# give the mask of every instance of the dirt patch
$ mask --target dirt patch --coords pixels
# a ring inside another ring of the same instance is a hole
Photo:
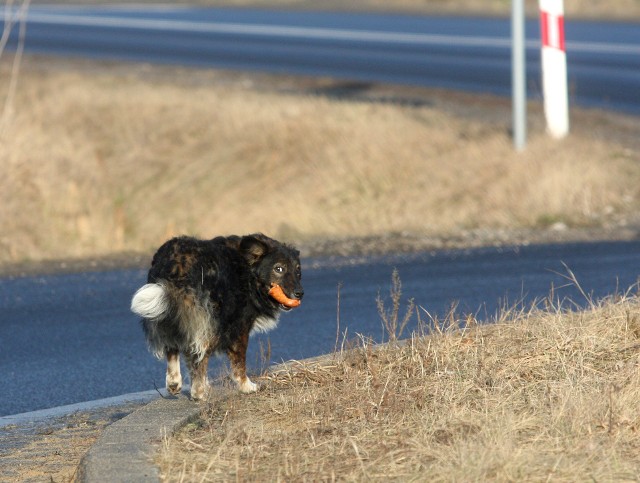
[[[141,404],[127,404],[121,406],[101,409],[93,411],[83,411],[45,421],[2,427],[0,441],[0,473],[3,481],[40,482],[72,482],[81,459],[98,437],[103,429],[113,422],[126,416],[139,407]]]

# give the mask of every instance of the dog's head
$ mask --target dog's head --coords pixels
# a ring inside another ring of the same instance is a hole
[[[258,289],[268,295],[271,288],[275,285],[279,286],[287,298],[297,302],[302,300],[304,292],[301,282],[301,270],[299,254],[299,250],[261,234],[243,236],[239,243],[239,250],[247,261],[258,281]],[[290,310],[293,305],[280,303],[269,295],[269,300],[275,305],[284,310]]]

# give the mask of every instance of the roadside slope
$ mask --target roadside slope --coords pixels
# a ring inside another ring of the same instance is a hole
[[[61,258],[97,257],[124,252],[149,252],[170,236],[185,233],[206,237],[222,233],[262,232],[303,245],[323,239],[382,237],[394,232],[425,246],[435,239],[463,239],[470,233],[503,233],[507,242],[511,231],[598,229],[615,234],[636,225],[640,204],[640,127],[634,118],[592,111],[572,110],[572,136],[560,143],[546,137],[539,105],[530,104],[530,137],[525,153],[514,153],[509,135],[510,111],[507,100],[430,90],[363,85],[355,89],[331,81],[104,63],[55,61],[35,58],[24,62],[0,152],[0,160],[7,169],[0,183],[0,263]],[[7,88],[9,64],[1,63],[0,93]]]
[[[574,311],[569,301],[564,308],[552,298],[535,307],[512,308],[498,315],[493,325],[476,325],[473,317],[454,313],[442,320],[423,320],[434,329],[425,337],[418,336],[399,346],[378,347],[362,339],[355,349],[315,363],[292,364],[263,378],[264,392],[212,401],[198,420],[158,448],[157,458],[164,481],[225,481],[231,479],[258,481],[333,479],[379,481],[589,481],[633,481],[640,470],[637,454],[640,418],[635,406],[640,393],[639,350],[640,324],[638,298],[633,294],[620,295],[591,304],[584,310]]]

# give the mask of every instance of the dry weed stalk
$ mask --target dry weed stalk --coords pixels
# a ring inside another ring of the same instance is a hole
[[[376,299],[377,310],[383,325],[390,342],[396,342],[402,335],[413,314],[415,307],[414,298],[408,300],[405,315],[400,320],[400,310],[402,303],[402,285],[398,270],[394,268],[392,275],[392,282],[389,295],[391,302],[391,308],[387,309],[384,301],[378,292]]]
[[[1,142],[12,114],[20,67],[24,50],[26,35],[26,21],[27,15],[30,5],[30,0],[23,0],[19,7],[14,11],[14,0],[10,0],[5,3],[3,32],[0,38],[0,59],[3,55],[8,41],[16,21],[19,25],[18,41],[16,50],[12,64],[9,84],[2,110],[2,114],[0,118],[0,142]]]

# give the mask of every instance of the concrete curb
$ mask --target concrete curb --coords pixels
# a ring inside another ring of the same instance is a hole
[[[161,397],[105,428],[99,437],[82,459],[78,467],[76,482],[93,483],[108,481],[112,483],[160,482],[159,470],[152,458],[157,450],[157,445],[164,438],[173,434],[181,428],[197,418],[202,408],[201,404],[191,401],[185,393],[175,397]],[[270,367],[268,372],[273,373],[323,362],[335,356],[323,355],[298,361],[289,361]],[[219,399],[237,393],[235,389],[216,385],[211,388]],[[188,386],[182,389],[188,392]]]
[[[166,435],[170,435],[197,417],[201,409],[200,405],[192,401],[187,396],[181,395],[179,397],[159,398],[107,427],[82,459],[78,468],[77,482],[94,482],[109,481],[113,483],[126,482],[158,482],[160,478],[158,469],[152,459],[155,450],[154,443],[160,442]]]

